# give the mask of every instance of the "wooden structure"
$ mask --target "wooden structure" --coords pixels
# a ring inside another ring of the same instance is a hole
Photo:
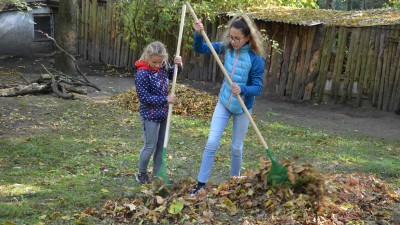
[[[258,27],[265,32],[269,39],[279,44],[278,48],[274,47],[273,42],[269,41],[266,45],[267,51],[264,86],[264,94],[272,94],[297,100],[319,102],[323,101],[360,106],[364,103],[371,104],[380,110],[392,111],[400,115],[400,13],[390,9],[344,12],[329,10],[296,9],[283,7],[278,8],[256,9],[249,14],[255,21]],[[79,10],[79,53],[85,59],[96,62],[101,62],[123,67],[132,67],[141,50],[128,48],[131,40],[126,40],[120,35],[115,17],[116,12],[111,3],[82,0]],[[223,76],[212,56],[199,55],[189,49],[185,49],[181,52],[185,62],[184,76],[194,80],[214,82],[220,82]],[[214,24],[207,24],[206,28],[211,40],[217,40],[220,32],[217,28],[226,23],[231,15],[227,13],[219,18]],[[166,37],[154,37],[174,49],[176,44],[176,38]]]
[[[277,9],[265,9],[252,14],[257,21],[258,27],[267,31],[268,36],[278,42],[281,53],[269,45],[265,78],[265,93],[289,97],[295,100],[314,100],[318,102],[331,100],[335,103],[345,104],[350,103],[357,106],[361,106],[363,102],[368,102],[380,110],[400,113],[400,13],[392,10],[374,10],[355,12],[340,12],[329,10],[304,10],[286,8],[284,18],[279,19],[283,15],[276,15]],[[289,13],[296,16],[289,16],[291,22],[284,22]],[[267,19],[262,15],[269,15],[272,19]],[[308,18],[309,14],[314,16]]]
[[[136,56],[135,55],[133,50],[129,48],[129,44],[130,40],[125,40],[122,35],[118,35],[119,31],[117,27],[118,22],[114,15],[118,15],[118,12],[114,9],[112,1],[106,2],[98,1],[82,0],[80,5],[78,5],[78,21],[79,25],[78,30],[78,39],[79,37],[78,52],[83,58],[93,62],[102,62],[121,67],[132,66],[132,62]]]
[[[265,31],[270,40],[277,41],[279,47],[274,49],[272,41],[268,42],[263,94],[272,94],[297,100],[319,102],[323,101],[360,106],[364,103],[371,104],[382,111],[393,111],[400,115],[400,13],[393,10],[384,9],[355,12],[342,12],[326,10],[297,9],[281,7],[277,8],[261,9],[248,14],[255,20],[259,29]],[[209,57],[204,57],[198,65],[210,65],[206,67],[199,66],[192,69],[203,75],[201,80],[211,81],[215,77],[217,82],[221,77]],[[217,27],[225,23],[228,18],[224,17],[211,27]],[[200,76],[192,77],[188,78],[196,79]]]
[[[36,54],[48,54],[53,52],[54,46],[52,41],[46,38],[46,35],[37,31],[39,30],[53,37],[55,28],[54,23],[55,17],[57,13],[59,5],[57,1],[33,0],[24,0],[23,2],[29,10],[24,9],[23,7],[17,6],[8,1],[10,3],[5,4],[0,1],[0,55],[10,56],[14,55],[19,56],[32,56]]]
[[[77,6],[78,28],[78,54],[80,55],[85,59],[94,62],[101,62],[119,67],[133,67],[134,63],[140,56],[142,49],[131,49],[131,43],[135,41],[132,39],[127,39],[122,35],[123,26],[118,16],[120,12],[115,6],[117,1],[109,0],[99,0],[95,1],[89,0],[81,0]],[[162,32],[154,31],[154,37],[152,38],[162,41],[173,52],[176,46],[176,38],[174,37],[167,36]]]

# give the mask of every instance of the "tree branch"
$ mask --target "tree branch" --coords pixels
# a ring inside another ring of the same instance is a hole
[[[58,45],[58,44],[54,38],[50,36],[46,33],[43,32],[39,30],[38,32],[42,33],[43,34],[48,38],[54,42],[55,46],[59,49],[70,58],[74,61],[75,68],[78,73],[84,80],[84,81],[80,81],[83,82],[85,81],[86,84],[86,85],[94,88],[99,91],[101,91],[101,89],[96,85],[91,83],[88,79],[82,72],[79,67],[78,64],[73,56],[66,51]]]

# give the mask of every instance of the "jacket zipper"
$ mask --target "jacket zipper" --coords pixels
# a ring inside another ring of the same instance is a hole
[[[231,74],[230,77],[232,81],[232,79],[236,66],[236,64],[238,60],[240,53],[239,49],[238,51],[237,49],[237,55],[235,59]],[[232,91],[231,92],[227,102],[226,107],[228,108],[230,104],[231,100],[233,96]]]

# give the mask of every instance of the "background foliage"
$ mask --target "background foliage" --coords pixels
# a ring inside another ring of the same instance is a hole
[[[121,0],[115,5],[120,12],[120,24],[124,37],[131,40],[131,48],[136,50],[138,55],[146,44],[157,39],[160,35],[171,34],[178,36],[177,32],[180,21],[181,10],[184,1],[176,0],[163,1],[155,0]],[[217,17],[218,13],[234,11],[248,11],[253,6],[268,6],[272,5],[300,7],[307,8],[319,8],[315,0],[276,0],[272,1],[254,0],[212,0],[206,1],[199,0],[195,1],[189,1],[198,16],[203,18],[203,21],[214,21]],[[186,22],[184,32],[187,33],[183,36],[190,40],[192,34],[191,22]],[[173,52],[172,46],[167,46],[170,54]]]
[[[120,23],[124,37],[131,40],[131,48],[136,50],[138,56],[146,44],[159,38],[160,36],[168,34],[178,35],[181,11],[184,1],[178,0],[161,1],[157,0],[124,0],[116,2],[116,6],[120,13]],[[301,8],[319,8],[341,10],[358,10],[389,7],[400,7],[400,0],[273,0],[269,1],[261,0],[193,0],[188,2],[190,2],[196,13],[205,22],[211,22],[218,18],[218,14],[225,12],[230,12],[243,11],[241,12],[251,11],[255,6],[259,7],[278,6],[287,6]],[[186,43],[191,43],[192,30],[191,26],[192,22],[185,22],[184,39],[186,39]],[[174,46],[167,46],[170,55],[174,51]],[[190,15],[185,18],[191,20]]]
[[[37,1],[18,0],[0,0],[0,12],[5,7],[9,5],[11,6],[15,6],[18,10],[23,11],[31,11],[33,7],[34,8],[39,8],[44,5],[45,5],[44,3]]]

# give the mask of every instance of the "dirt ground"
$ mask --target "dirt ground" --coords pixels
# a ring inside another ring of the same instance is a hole
[[[272,96],[261,96],[256,99],[256,104],[254,108],[254,112],[257,124],[261,120],[264,122],[276,122],[298,125],[307,128],[315,128],[326,132],[343,135],[357,135],[381,139],[400,141],[400,116],[393,113],[380,111],[370,106],[356,107],[331,104],[315,104],[308,102],[297,102]],[[134,86],[133,78],[134,74],[131,70],[123,68],[118,69],[107,66],[101,63],[91,63],[84,61],[77,61],[82,72],[86,74],[91,81],[99,86],[103,90],[99,92],[89,88],[89,97],[108,96],[127,91]],[[0,57],[0,88],[7,84],[24,83],[45,72],[42,66],[50,66],[53,60],[49,57],[43,56],[34,58],[18,57]],[[215,84],[205,82],[191,81],[179,78],[178,82],[189,84],[193,87],[202,90],[208,91],[215,94],[218,90]],[[3,116],[19,104],[15,101],[8,97],[0,97],[0,117],[3,121]],[[42,97],[38,94],[37,98]]]

